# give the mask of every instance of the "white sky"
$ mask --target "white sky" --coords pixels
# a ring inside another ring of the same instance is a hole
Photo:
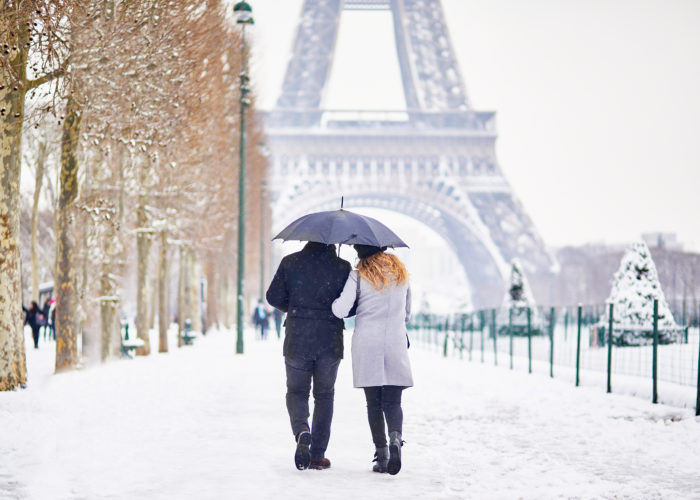
[[[615,243],[632,241],[645,231],[675,231],[686,247],[700,250],[700,182],[700,2],[693,0],[587,0],[441,0],[472,106],[478,110],[497,110],[497,153],[501,167],[547,244],[555,246],[593,242]],[[345,13],[339,34],[337,60],[326,104],[339,108],[401,107],[401,91],[392,56],[393,35],[390,22],[373,12],[364,24],[356,12]],[[251,0],[255,17],[254,83],[263,108],[273,107],[280,90],[303,0]],[[371,76],[386,71],[381,78]]]

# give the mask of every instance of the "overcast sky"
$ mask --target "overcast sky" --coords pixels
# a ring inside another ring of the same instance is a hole
[[[700,33],[700,0],[645,1],[641,0],[442,0],[448,26],[472,106],[478,110],[496,110],[498,131],[497,156],[505,174],[547,244],[554,246],[592,242],[623,243],[638,238],[643,231],[675,231],[687,248],[700,250]],[[364,20],[355,12],[344,12],[327,106],[356,108],[401,107],[401,90],[393,54],[393,35],[388,17],[369,12]],[[303,0],[251,0],[255,17],[254,83],[263,109],[273,107],[282,82]]]

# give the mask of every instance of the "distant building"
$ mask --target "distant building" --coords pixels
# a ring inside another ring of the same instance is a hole
[[[649,248],[654,248],[670,250],[682,250],[683,245],[678,240],[676,233],[664,232],[652,232],[650,233],[643,233],[642,238]]]

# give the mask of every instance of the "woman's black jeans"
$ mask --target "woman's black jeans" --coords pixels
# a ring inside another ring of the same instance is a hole
[[[364,390],[367,402],[367,409],[368,419],[373,441],[376,447],[381,448],[387,446],[387,442],[385,426],[385,420],[389,433],[396,431],[402,434],[402,429],[403,415],[401,405],[401,395],[405,387],[401,386],[386,386],[365,387]]]

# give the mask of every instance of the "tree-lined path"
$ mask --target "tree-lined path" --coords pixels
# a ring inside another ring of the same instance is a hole
[[[572,388],[568,383],[458,359],[446,359],[417,345],[410,348],[416,386],[405,393],[404,466],[397,477],[371,473],[372,445],[368,429],[362,392],[352,388],[349,346],[339,374],[331,442],[327,454],[333,464],[329,471],[297,471],[293,464],[293,446],[284,399],[284,373],[281,342],[247,339],[245,356],[233,356],[235,338],[231,332],[212,332],[191,347],[53,376],[52,348],[28,351],[29,389],[0,394],[0,499],[223,498],[466,498],[541,499],[552,498],[679,499],[700,498],[700,421],[688,410],[680,410],[630,397],[603,394],[596,388]]]

